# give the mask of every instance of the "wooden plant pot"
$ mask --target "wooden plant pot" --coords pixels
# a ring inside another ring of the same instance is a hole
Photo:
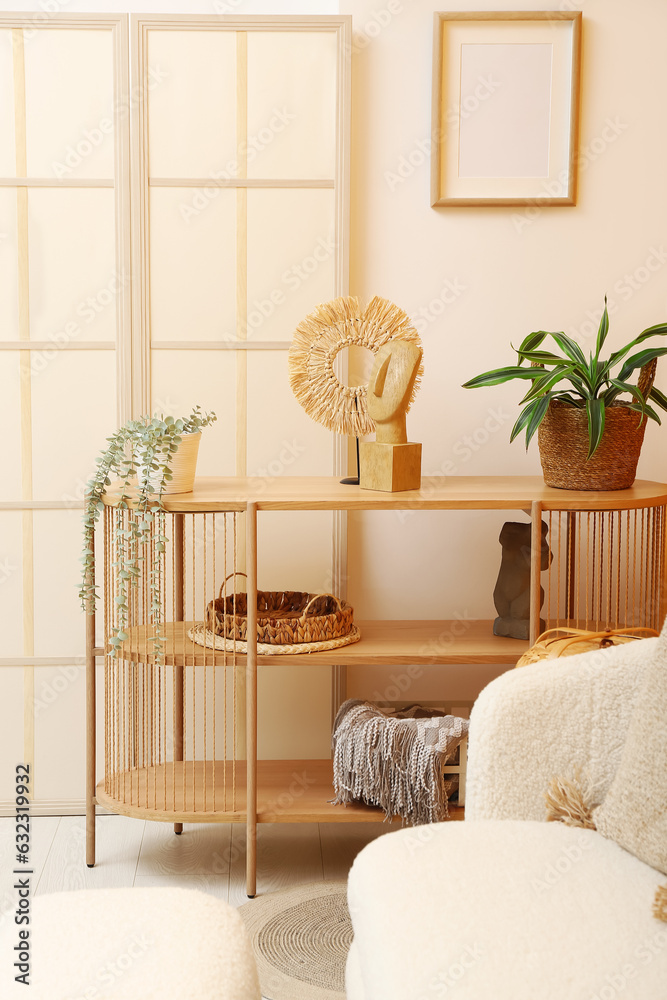
[[[646,417],[642,422],[640,414],[622,403],[614,403],[606,409],[605,428],[599,447],[588,461],[588,426],[586,410],[573,407],[553,400],[537,432],[545,485],[561,489],[606,491],[625,489],[633,485],[647,422]]]
[[[173,477],[171,481],[167,482],[162,495],[188,493],[193,491],[199,446],[201,439],[201,431],[193,434],[184,434],[176,452],[171,456],[170,469]],[[151,487],[157,492],[159,488],[159,480],[150,478]]]

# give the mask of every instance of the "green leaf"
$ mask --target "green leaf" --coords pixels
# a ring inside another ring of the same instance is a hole
[[[518,353],[521,360],[528,360],[541,365],[545,364],[556,365],[562,364],[564,359],[562,357],[546,351],[523,351],[519,349]]]
[[[528,335],[521,344],[518,352],[522,354],[526,352],[533,351],[540,345],[548,333],[544,331],[537,331]]]
[[[646,416],[661,424],[661,421],[657,413],[650,405],[637,403],[639,404],[630,404],[628,408],[641,413],[640,426],[644,418]]]
[[[661,348],[648,348],[632,356],[625,361],[619,375],[620,380],[626,379],[635,370],[642,367],[650,361],[667,354],[667,347]]]
[[[657,387],[653,386],[649,393],[648,398],[652,400],[663,409],[667,411],[667,396],[660,390]]]
[[[597,335],[596,344],[596,359],[599,358],[600,351],[606,340],[609,328],[609,320],[607,306],[607,298],[605,294],[604,304],[604,308]]]
[[[465,388],[476,388],[500,384],[515,379],[533,379],[538,377],[539,373],[529,368],[517,367],[508,367],[490,371],[477,376],[462,385]]]
[[[532,438],[548,409],[549,404],[554,394],[549,393],[534,400],[527,405],[520,414],[512,429],[509,441],[513,441],[524,428],[526,428],[526,447],[527,449]]]
[[[569,380],[576,391],[579,393],[583,400],[585,400],[592,397],[592,392],[589,386],[584,384],[578,377],[570,373]]]
[[[570,359],[587,371],[588,367],[585,356],[582,350],[576,342],[562,332],[550,334],[558,345]]]
[[[653,336],[660,335],[667,335],[667,323],[659,323],[645,329],[629,346],[634,346]]]
[[[610,405],[621,393],[628,393],[634,397],[638,397],[643,400],[642,394],[637,387],[630,384],[619,379],[609,379],[611,388],[606,391],[603,396],[606,406]]]
[[[605,423],[605,406],[603,398],[592,398],[587,400],[586,407],[588,420],[589,442],[588,459],[592,456],[599,446],[604,431]]]
[[[535,405],[534,402],[527,406],[522,410],[513,427],[510,436],[510,442],[512,442],[525,427],[529,420]]]
[[[553,369],[534,381],[533,385],[521,401],[521,403],[528,402],[538,396],[550,390],[555,385],[564,378],[568,378],[571,371],[571,365],[561,365],[557,368]]]
[[[549,393],[535,400],[533,411],[526,427],[526,450],[527,450],[531,440],[538,429],[549,407],[552,397],[556,394]]]

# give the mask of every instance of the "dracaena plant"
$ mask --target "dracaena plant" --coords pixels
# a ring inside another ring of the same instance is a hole
[[[597,334],[595,349],[587,358],[580,346],[563,332],[536,331],[527,336],[516,351],[519,364],[486,372],[469,380],[462,387],[473,388],[496,385],[516,379],[530,382],[528,390],[521,401],[522,409],[512,429],[510,440],[514,440],[524,430],[527,448],[553,401],[584,410],[587,414],[589,443],[588,459],[597,451],[605,428],[605,413],[608,406],[622,403],[638,413],[639,424],[647,417],[660,424],[660,419],[651,402],[667,411],[667,397],[652,384],[652,371],[638,378],[635,385],[629,380],[635,372],[667,353],[667,347],[638,347],[651,338],[667,334],[667,323],[660,323],[646,329],[624,347],[611,353],[605,361],[600,357],[609,329],[607,297]],[[562,353],[540,349],[546,338],[551,338]],[[618,400],[625,395],[631,399]]]
[[[96,524],[103,509],[103,497],[114,476],[119,480],[118,500],[114,508],[115,526],[115,550],[110,554],[116,575],[115,595],[117,625],[110,638],[112,656],[116,656],[123,642],[128,638],[129,600],[131,589],[139,581],[145,543],[150,541],[156,555],[147,567],[149,578],[149,615],[154,629],[153,644],[157,662],[161,661],[164,637],[161,618],[162,558],[167,542],[162,494],[172,477],[171,463],[184,434],[197,433],[217,419],[215,413],[204,413],[198,405],[186,418],[159,415],[131,420],[107,438],[107,446],[96,460],[97,468],[87,484],[83,518],[84,534],[81,583],[79,593],[83,609],[93,615],[97,599],[94,574],[93,538]],[[133,514],[126,519],[125,513],[131,506]]]

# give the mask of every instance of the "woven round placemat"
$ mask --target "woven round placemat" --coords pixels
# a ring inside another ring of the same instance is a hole
[[[348,635],[326,640],[293,644],[282,644],[278,645],[258,642],[257,647],[258,654],[265,655],[280,655],[309,653],[334,649],[357,642],[361,637],[361,633],[357,625],[353,625]],[[199,623],[188,631],[188,637],[197,644],[221,650],[236,651],[245,654],[247,650],[247,642],[240,640],[231,640],[218,635],[214,635],[210,630],[206,629],[204,623]]]
[[[304,885],[262,896],[238,908],[250,935],[258,967],[262,994],[268,1000],[345,1000],[345,965],[353,933],[347,905],[345,882],[324,882]]]

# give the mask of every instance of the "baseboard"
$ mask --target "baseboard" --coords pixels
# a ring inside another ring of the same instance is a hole
[[[34,817],[43,816],[60,816],[85,815],[86,809],[85,799],[49,800],[34,800],[30,804],[30,815]],[[0,817],[14,816],[16,812],[16,804],[10,800],[0,800]],[[109,811],[98,806],[95,814],[106,815]]]

